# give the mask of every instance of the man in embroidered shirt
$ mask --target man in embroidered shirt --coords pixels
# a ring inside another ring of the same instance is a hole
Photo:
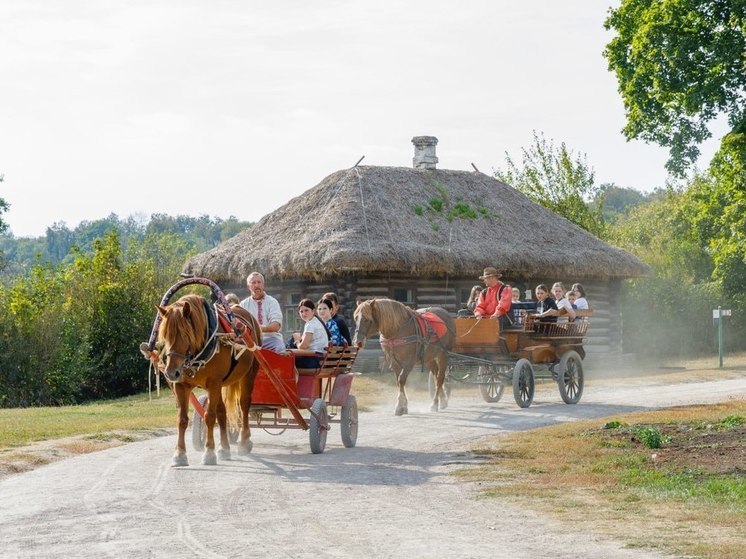
[[[247,278],[247,286],[252,295],[241,301],[240,306],[251,313],[259,322],[262,333],[262,347],[280,353],[285,352],[285,344],[281,333],[282,323],[282,309],[277,299],[265,293],[265,281],[263,275],[257,272],[252,272]]]
[[[479,278],[484,281],[486,288],[480,293],[477,304],[474,310],[475,316],[483,318],[496,318],[500,320],[501,324],[501,328],[506,328],[510,323],[507,316],[511,309],[512,299],[512,289],[507,285],[500,281],[501,274],[495,267],[487,267]]]

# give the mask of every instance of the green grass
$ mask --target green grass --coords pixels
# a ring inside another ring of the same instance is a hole
[[[144,430],[176,427],[176,407],[174,398],[169,390],[162,390],[160,397],[152,396],[152,400],[145,394],[114,400],[71,406],[0,409],[0,448],[15,447],[38,441],[86,434],[93,436],[112,431]]]
[[[625,486],[644,493],[648,498],[659,499],[682,499],[688,502],[697,501],[728,504],[740,509],[741,513],[746,513],[746,477],[732,474],[714,474],[695,469],[679,472],[666,472],[657,470],[630,468],[621,476],[620,480]]]

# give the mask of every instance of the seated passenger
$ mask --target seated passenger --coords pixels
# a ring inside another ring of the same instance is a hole
[[[562,282],[555,282],[552,288],[552,292],[554,296],[557,307],[558,322],[573,322],[576,317],[576,313],[568,299],[564,296],[566,291]]]
[[[521,326],[524,322],[526,311],[525,309],[521,309],[517,304],[521,303],[520,299],[521,293],[517,287],[513,287],[512,290],[511,316],[512,318],[513,326]]]
[[[472,288],[468,299],[466,303],[466,309],[467,309],[473,312],[478,303],[479,296],[483,289],[480,285],[476,285],[472,287]]]
[[[343,339],[349,346],[351,343],[352,337],[348,326],[343,316],[339,313],[340,307],[338,298],[336,294],[332,292],[327,292],[321,297],[324,299],[330,299],[334,306],[331,309],[331,317],[336,324]],[[336,345],[345,345],[341,343]]]
[[[570,303],[573,309],[575,310],[579,309],[575,303],[577,296],[576,292],[572,290],[569,290],[565,295],[566,298]]]
[[[298,306],[299,315],[305,323],[303,333],[293,333],[295,341],[296,348],[289,351],[296,353],[300,350],[310,351],[314,351],[317,355],[296,355],[295,359],[297,368],[318,368],[329,344],[329,336],[326,328],[315,312],[315,304],[311,300],[306,298],[301,300]]]
[[[262,334],[262,347],[280,353],[285,353],[285,344],[281,333],[283,313],[279,303],[275,298],[266,294],[264,276],[258,272],[251,272],[247,278],[247,286],[251,295],[240,302],[240,306],[252,314],[258,321]]]
[[[584,287],[579,283],[573,284],[571,289],[576,292],[577,296],[575,303],[578,310],[590,310],[589,304],[586,297],[586,293]]]
[[[538,324],[537,325],[536,332],[541,331],[541,323],[553,323],[557,321],[557,306],[554,300],[550,297],[548,288],[543,284],[539,284],[535,289],[537,301],[535,318]]]
[[[329,333],[330,340],[333,345],[340,346],[345,345],[346,341],[343,337],[336,322],[335,321],[332,316],[332,309],[334,305],[331,299],[327,298],[321,298],[316,306],[316,310],[319,317],[326,327]]]

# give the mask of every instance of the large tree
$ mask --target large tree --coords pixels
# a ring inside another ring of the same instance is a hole
[[[610,11],[604,27],[617,33],[604,50],[610,70],[616,73],[626,112],[627,122],[623,132],[628,139],[639,139],[668,147],[671,152],[667,168],[679,177],[699,156],[698,145],[711,136],[708,123],[723,113],[734,131],[746,124],[746,0],[622,0],[619,7]]]

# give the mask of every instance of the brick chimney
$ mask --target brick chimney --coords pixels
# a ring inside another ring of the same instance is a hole
[[[415,147],[415,151],[413,161],[414,168],[419,169],[435,169],[439,159],[436,156],[436,146],[438,142],[437,138],[433,136],[418,136],[413,138],[411,140]]]

